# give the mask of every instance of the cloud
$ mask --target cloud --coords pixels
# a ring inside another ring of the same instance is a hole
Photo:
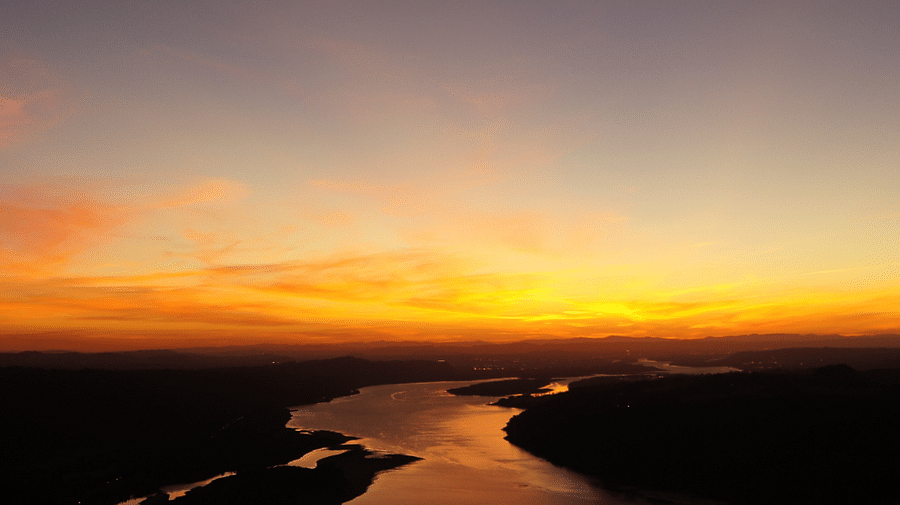
[[[502,215],[478,215],[466,220],[465,229],[471,230],[477,243],[493,243],[516,251],[531,252],[542,251],[547,245],[547,220],[543,215],[533,212],[519,212]]]
[[[341,211],[333,211],[327,212],[318,215],[318,221],[322,224],[329,227],[344,227],[352,225],[356,222],[356,218],[354,215]]]
[[[267,264],[213,267],[169,275],[82,277],[10,281],[0,287],[0,315],[25,323],[50,326],[62,324],[112,326],[120,328],[163,328],[188,325],[275,327],[304,325],[309,318],[325,323],[346,318],[348,313],[363,318],[366,303],[375,302],[368,314],[373,321],[385,318],[386,303],[403,303],[421,293],[433,294],[443,289],[442,284],[459,283],[449,271],[460,268],[452,258],[438,258],[425,251],[408,251],[397,253],[335,256],[316,260]]]
[[[245,198],[250,193],[247,185],[238,181],[218,178],[201,181],[190,187],[176,191],[159,203],[159,207],[184,207],[202,204],[222,204]]]
[[[204,233],[194,230],[185,230],[183,236],[194,245],[191,252],[184,255],[186,256],[198,259],[208,265],[214,265],[219,264],[219,260],[224,257],[233,252],[238,245],[241,244],[241,240],[231,242],[222,246],[221,239],[214,233]]]
[[[623,230],[628,217],[612,212],[574,212],[569,215],[541,211],[478,212],[445,209],[441,219],[406,230],[403,236],[409,243],[422,246],[459,248],[461,245],[470,250],[495,253],[524,253],[528,255],[545,255],[549,257],[568,257],[573,260],[590,254],[595,260],[597,252],[603,250],[610,251],[610,244]]]
[[[0,186],[0,266],[6,273],[33,272],[55,268],[67,261],[73,255],[99,242],[113,230],[133,217],[135,210],[126,206],[107,203],[85,189],[78,190],[56,186]]]
[[[310,186],[337,193],[364,196],[375,199],[380,203],[382,212],[393,215],[406,215],[420,213],[426,209],[426,191],[417,189],[410,185],[384,185],[374,184],[363,181],[345,181],[326,179],[317,179],[309,181]]]
[[[458,258],[424,250],[408,250],[379,253],[363,254],[344,253],[314,260],[255,265],[239,265],[208,269],[210,277],[225,277],[243,282],[258,289],[271,289],[283,291],[292,289],[299,295],[309,292],[314,297],[322,293],[331,293],[351,299],[387,298],[398,290],[431,282],[443,277],[455,275],[464,270],[464,263]]]
[[[308,260],[201,268],[192,271],[133,276],[77,277],[0,282],[0,318],[38,329],[95,327],[118,331],[157,331],[193,328],[201,332],[215,328],[248,331],[247,338],[261,338],[262,332],[272,331],[308,338],[315,335],[360,341],[375,335],[392,338],[402,335],[449,338],[478,331],[501,338],[523,338],[528,335],[595,336],[614,334],[690,337],[759,332],[797,332],[820,331],[866,332],[891,330],[900,320],[894,291],[875,291],[865,294],[806,293],[803,297],[792,291],[772,296],[729,297],[712,294],[709,298],[685,302],[669,300],[663,295],[628,301],[616,296],[601,298],[597,291],[583,296],[567,296],[553,273],[509,273],[485,271],[483,266],[456,255],[426,248],[368,254],[348,253]]]
[[[205,286],[167,287],[157,285],[145,286],[106,286],[90,284],[117,282],[115,278],[95,279],[73,278],[15,283],[15,290],[3,289],[0,295],[0,314],[14,315],[17,321],[27,320],[38,324],[79,326],[88,325],[102,326],[109,324],[132,329],[198,324],[221,326],[282,326],[294,323],[294,319],[271,313],[270,307],[243,300],[216,300]]]
[[[0,73],[4,81],[0,87],[0,149],[24,141],[41,131],[51,128],[67,118],[75,112],[75,106],[68,96],[66,83],[51,71],[41,61],[19,58],[0,57]]]
[[[38,185],[0,185],[0,270],[8,274],[41,275],[52,273],[68,263],[77,254],[108,241],[116,230],[128,223],[155,210],[182,208],[200,205],[223,204],[242,198],[247,194],[247,187],[239,182],[223,179],[209,179],[187,188],[174,191],[162,198],[133,197],[129,203],[115,202],[104,196],[105,192],[90,184],[64,180]],[[210,264],[237,245],[234,240],[224,245],[214,241],[207,235],[189,229],[186,236],[194,245],[197,252],[195,256]]]
[[[372,310],[375,317],[424,317],[421,312],[439,311],[461,317],[496,314],[518,307],[521,301],[533,299],[536,288],[536,277],[526,274],[474,273],[474,265],[457,256],[423,249],[370,254],[348,254],[312,261],[212,269],[210,283],[222,282],[239,284],[259,292],[293,299],[293,303],[306,303],[301,300],[325,300],[346,305],[349,311]]]

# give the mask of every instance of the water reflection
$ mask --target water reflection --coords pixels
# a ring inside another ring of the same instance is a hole
[[[588,377],[583,377],[568,379],[555,379],[549,384],[542,388],[548,391],[533,394],[532,396],[543,396],[547,395],[556,394],[568,391],[568,386],[570,382],[584,378],[591,377],[593,376],[586,376]]]
[[[160,491],[169,495],[170,500],[183,496],[192,489],[204,486],[217,479],[229,476],[236,474],[233,472],[227,472],[211,478],[200,481],[190,483],[169,485],[161,487]],[[146,496],[134,498],[119,503],[118,505],[138,505],[148,497]]]
[[[327,457],[348,452],[344,449],[339,450],[335,449],[322,448],[311,451],[300,458],[290,462],[285,466],[291,466],[312,469],[317,466],[318,461]]]
[[[287,426],[303,429],[325,429],[361,437],[360,444],[372,449],[418,456],[422,461],[382,474],[368,492],[352,501],[356,505],[514,503],[555,504],[602,503],[606,504],[645,503],[610,494],[593,486],[582,476],[554,466],[506,442],[502,430],[508,419],[519,410],[486,405],[497,398],[455,396],[445,393],[446,389],[469,383],[422,383],[364,388],[359,395],[337,399],[329,403],[298,407]],[[560,390],[569,381],[560,381]]]

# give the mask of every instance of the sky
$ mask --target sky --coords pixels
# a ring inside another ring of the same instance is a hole
[[[307,1],[34,1],[6,5],[0,20],[0,350],[52,349],[109,350],[268,342],[318,343],[385,340],[488,341],[618,335],[684,338],[761,333],[875,334],[900,331],[900,2],[891,1]]]

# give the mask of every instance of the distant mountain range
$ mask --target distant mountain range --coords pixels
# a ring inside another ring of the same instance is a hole
[[[527,363],[531,365],[588,362],[600,359],[610,361],[632,361],[642,358],[696,366],[723,365],[732,366],[759,361],[749,354],[737,354],[790,349],[834,349],[829,353],[820,353],[820,364],[841,358],[844,353],[839,349],[892,349],[885,354],[892,359],[894,354],[900,354],[900,334],[863,336],[776,334],[754,334],[685,340],[648,337],[611,336],[598,338],[539,339],[510,342],[463,341],[459,342],[384,341],[330,344],[258,344],[242,346],[209,347],[93,353],[60,351],[0,353],[0,366],[17,366],[51,368],[150,369],[166,368],[195,369],[261,365],[349,356],[378,360],[397,359],[443,360],[465,367],[515,368],[515,363]],[[791,363],[788,352],[781,363]],[[876,354],[859,351],[856,356]],[[778,359],[769,357],[769,361],[777,364]]]

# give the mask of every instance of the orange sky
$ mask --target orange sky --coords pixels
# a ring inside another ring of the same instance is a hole
[[[231,343],[433,339],[447,340],[624,335],[686,338],[754,333],[874,334],[900,331],[900,94],[900,7],[885,1],[824,6],[820,3],[576,2],[565,3],[475,2],[448,7],[423,2],[245,3],[100,7],[88,10],[42,2],[24,3],[0,21],[0,279],[0,350],[152,348]]]

